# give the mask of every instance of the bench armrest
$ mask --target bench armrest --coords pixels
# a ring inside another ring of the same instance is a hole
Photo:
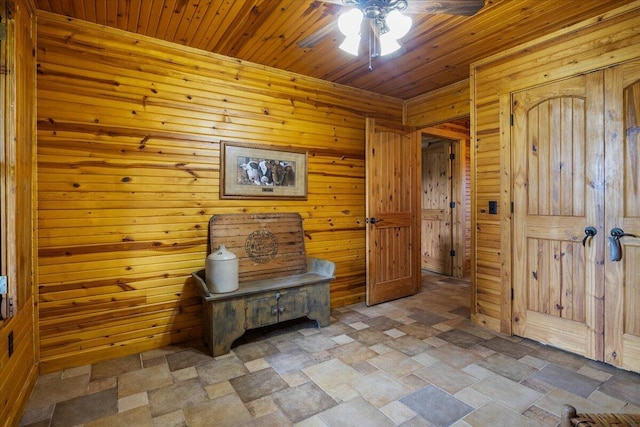
[[[307,257],[307,273],[313,273],[335,279],[335,263],[331,261],[321,259],[313,257]]]
[[[206,298],[212,296],[206,284],[205,270],[203,269],[196,272],[192,272],[192,277],[194,278],[194,282],[196,289],[202,296]]]

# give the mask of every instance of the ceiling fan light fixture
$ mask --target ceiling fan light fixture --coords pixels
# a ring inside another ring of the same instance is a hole
[[[409,16],[403,15],[400,11],[396,10],[391,10],[387,15],[385,19],[387,27],[389,28],[388,34],[391,34],[394,39],[399,39],[405,36],[409,31],[412,25],[412,20]]]
[[[338,26],[341,33],[347,37],[360,34],[361,25],[364,17],[363,12],[357,8],[353,8],[347,12],[340,15],[338,22]]]
[[[380,36],[379,40],[380,44],[380,56],[384,56],[392,53],[396,51],[402,47],[398,42],[393,36],[391,31]]]
[[[371,70],[371,58],[387,55],[397,51],[402,47],[397,41],[408,33],[412,25],[412,19],[401,12],[408,8],[408,0],[341,0],[345,6],[356,6],[341,14],[338,20],[338,27],[340,31],[346,38],[339,47],[344,51],[357,56],[361,39],[361,31],[363,20],[367,20],[366,26],[369,40],[369,66]]]
[[[353,34],[351,35],[347,35],[345,39],[339,47],[342,50],[354,56],[358,56],[361,37],[359,34]]]

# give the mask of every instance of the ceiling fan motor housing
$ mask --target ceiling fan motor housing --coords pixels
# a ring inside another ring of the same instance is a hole
[[[366,18],[373,19],[384,19],[389,12],[393,10],[402,11],[406,9],[408,5],[407,0],[343,0],[343,4],[350,6],[355,6],[361,10]]]

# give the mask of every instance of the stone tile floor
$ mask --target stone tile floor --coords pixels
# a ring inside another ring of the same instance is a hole
[[[333,309],[330,327],[317,329],[314,322],[302,321],[247,333],[228,355],[212,359],[203,348],[185,346],[165,348],[40,376],[22,419],[22,426],[309,426],[556,426],[563,403],[573,404],[580,412],[619,412],[640,413],[640,376],[516,337],[503,336],[472,324],[469,320],[469,282],[425,272],[422,291],[418,295],[371,307],[359,304]]]

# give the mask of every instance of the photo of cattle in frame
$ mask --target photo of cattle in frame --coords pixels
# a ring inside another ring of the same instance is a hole
[[[286,148],[270,145],[239,143],[222,141],[220,160],[221,167],[220,182],[220,199],[307,199],[307,151],[302,149]]]

